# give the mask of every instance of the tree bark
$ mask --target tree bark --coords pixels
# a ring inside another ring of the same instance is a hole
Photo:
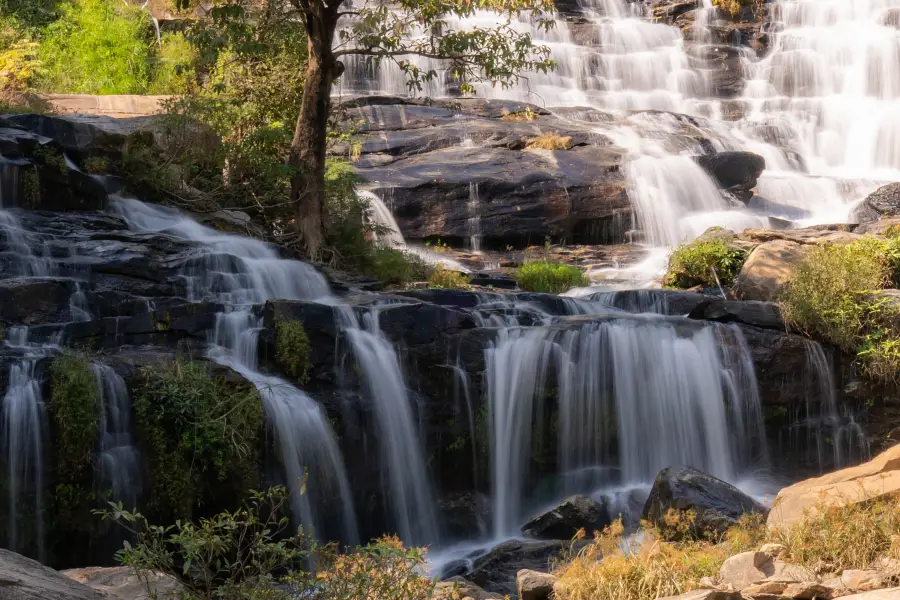
[[[297,169],[291,183],[291,200],[295,208],[295,224],[309,258],[313,259],[324,240],[326,230],[325,174],[327,130],[332,82],[343,73],[343,64],[335,60],[332,49],[340,2],[326,2],[322,0],[309,0],[304,7],[308,40],[308,60],[301,105],[290,150],[289,165]]]

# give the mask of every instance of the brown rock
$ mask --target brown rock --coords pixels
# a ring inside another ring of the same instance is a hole
[[[781,592],[781,596],[798,600],[812,600],[816,598],[830,598],[830,591],[827,587],[815,582],[802,582],[798,583],[793,583],[789,585]]]
[[[861,593],[843,597],[845,600],[900,600],[900,587],[894,587],[896,588],[885,589]]]
[[[775,581],[765,581],[745,587],[741,592],[744,597],[750,596],[753,597],[763,595],[771,595],[780,596],[785,589],[791,584],[787,582]]]
[[[766,543],[759,548],[759,552],[763,552],[768,554],[775,558],[777,558],[787,553],[787,549],[784,545],[775,543]]]
[[[720,570],[719,581],[720,585],[739,591],[753,584],[766,580],[775,571],[772,557],[766,553],[750,551],[738,554],[727,559],[723,564]]]
[[[141,581],[133,569],[129,567],[91,567],[64,571],[63,574],[100,592],[113,600],[175,600],[182,597],[185,590],[183,585],[171,576],[160,573],[149,573],[146,581]]]
[[[454,597],[454,593],[463,598],[470,598],[473,600],[503,600],[504,596],[500,594],[487,592],[475,584],[466,580],[461,577],[454,577],[438,583],[432,596],[433,600],[449,600]]]
[[[884,588],[886,583],[881,574],[874,570],[845,570],[840,577],[841,583],[850,590],[856,592],[862,592],[875,590]]]
[[[702,590],[697,590],[685,593],[680,595],[657,599],[660,600],[741,600],[741,596],[739,592],[704,589]]]
[[[771,301],[776,300],[792,276],[795,266],[805,256],[808,246],[784,240],[774,240],[762,244],[753,251],[745,262],[731,290],[736,299],[743,300]]]
[[[787,528],[802,518],[806,511],[814,511],[819,506],[844,506],[879,497],[894,494],[900,491],[900,445],[891,448],[867,463],[832,473],[824,476],[803,481],[783,489],[777,495],[767,521],[768,527]]]
[[[551,596],[557,578],[550,574],[524,569],[518,572],[516,579],[518,592],[520,600],[548,600]]]
[[[0,598],[12,600],[103,600],[106,596],[95,590],[33,560],[6,550],[0,550]]]

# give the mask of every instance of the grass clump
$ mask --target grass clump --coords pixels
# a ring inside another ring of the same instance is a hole
[[[467,287],[470,282],[470,277],[464,273],[448,269],[441,264],[436,264],[428,280],[430,286],[436,288],[458,289]]]
[[[509,113],[503,115],[502,120],[506,121],[521,122],[532,122],[538,119],[539,114],[527,107],[523,110]]]
[[[710,287],[731,285],[740,271],[747,256],[745,251],[731,246],[726,239],[701,239],[677,247],[670,256],[664,283],[670,287],[685,289],[697,286]]]
[[[532,139],[527,143],[526,148],[531,149],[558,150],[568,150],[573,146],[571,136],[562,136],[558,134],[552,133],[539,136]]]
[[[425,262],[416,255],[399,249],[375,246],[371,250],[371,269],[370,274],[386,285],[405,285],[417,281],[425,281],[428,277],[429,269]]]
[[[309,339],[303,326],[299,321],[291,320],[278,320],[275,325],[276,359],[280,366],[289,374],[295,378],[302,384],[308,380],[309,362]]]
[[[55,435],[55,449],[57,461],[57,478],[66,483],[81,480],[91,469],[93,452],[99,438],[101,403],[90,361],[83,354],[63,354],[54,360],[51,366],[51,393],[48,409],[54,425]]]
[[[516,273],[516,277],[519,287],[527,291],[559,294],[575,287],[589,286],[590,281],[578,267],[548,260],[529,262],[521,266]]]
[[[147,367],[142,370],[143,381],[136,391],[134,399],[135,424],[144,455],[148,458],[152,491],[151,507],[165,517],[189,518],[200,503],[214,505],[218,502],[227,501],[228,493],[253,488],[258,478],[258,457],[263,425],[263,411],[259,396],[255,388],[245,382],[233,383],[220,376],[211,375],[207,364],[180,360],[168,365]]]
[[[838,346],[848,352],[855,353],[864,373],[875,381],[895,382],[900,372],[900,329],[895,323],[900,309],[879,291],[895,282],[900,252],[900,238],[881,238],[866,236],[849,244],[841,245],[824,245],[813,247],[795,269],[793,276],[781,298],[783,314],[789,322],[809,335]]]

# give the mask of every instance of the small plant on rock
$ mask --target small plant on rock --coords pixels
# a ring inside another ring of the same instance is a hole
[[[453,289],[464,288],[469,285],[470,279],[468,275],[460,272],[448,269],[441,264],[437,264],[429,277],[429,283],[431,287]]]
[[[670,256],[664,283],[670,287],[685,289],[696,286],[711,287],[731,285],[739,272],[746,258],[746,252],[729,244],[726,240],[717,238],[707,239],[700,238],[692,242],[677,247]]]
[[[526,148],[531,149],[558,150],[569,150],[573,145],[571,136],[562,136],[558,134],[552,133],[539,136],[532,139],[527,143]]]
[[[581,287],[590,285],[590,281],[578,267],[548,260],[541,260],[527,263],[519,267],[516,277],[518,284],[523,290],[556,294],[564,292],[574,287]]]
[[[278,320],[275,325],[276,351],[276,358],[280,366],[289,374],[295,378],[302,384],[308,380],[309,362],[309,339],[303,326],[300,322],[293,320]]]

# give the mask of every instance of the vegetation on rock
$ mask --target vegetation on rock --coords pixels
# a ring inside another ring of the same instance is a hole
[[[574,266],[548,260],[539,260],[532,262],[527,262],[519,268],[516,274],[518,285],[524,290],[535,292],[552,293],[562,293],[574,287],[586,286],[590,284],[590,280],[586,277],[580,268]]]
[[[900,328],[895,324],[900,308],[879,291],[896,283],[900,258],[900,237],[882,238],[866,236],[856,241],[843,245],[821,245],[813,248],[795,269],[794,274],[781,299],[783,314],[789,322],[812,337],[834,344],[856,355],[863,372],[873,380],[885,383],[896,382],[900,372]]]
[[[670,256],[664,282],[667,286],[685,289],[697,286],[708,287],[727,286],[732,284],[747,257],[746,252],[729,244],[728,240],[716,237],[702,237],[691,242],[678,246]]]
[[[135,568],[142,581],[147,582],[152,572],[162,572],[179,580],[186,586],[185,600],[241,599],[264,600],[287,600],[297,597],[326,600],[356,600],[362,598],[376,598],[388,600],[419,600],[432,597],[435,583],[418,571],[425,561],[423,549],[405,549],[398,539],[389,537],[377,540],[366,546],[339,553],[334,545],[321,546],[291,527],[290,519],[286,516],[288,495],[284,488],[273,488],[265,492],[252,492],[244,507],[232,512],[224,512],[196,522],[188,520],[166,527],[152,525],[144,515],[129,512],[115,504],[100,513],[104,519],[117,522],[131,533],[135,540],[118,553],[117,557],[124,564]],[[315,572],[309,572],[308,565],[314,563],[317,568]]]
[[[552,133],[543,135],[533,138],[527,143],[526,148],[533,149],[556,150],[568,150],[573,146],[571,136],[562,136],[558,134]]]
[[[470,277],[464,273],[446,268],[441,264],[436,264],[428,279],[429,283],[431,287],[452,289],[458,289],[467,287],[470,281]]]
[[[179,360],[173,364],[143,368],[142,374],[143,381],[134,394],[135,425],[142,451],[149,464],[152,493],[151,509],[165,517],[189,518],[198,505],[213,506],[228,501],[227,496],[254,487],[259,473],[258,459],[263,425],[263,410],[257,390],[245,382],[233,383],[220,376],[212,375],[205,363]]]
[[[302,384],[307,381],[309,368],[309,339],[301,322],[293,320],[278,320],[275,324],[276,359],[279,365],[289,374]]]
[[[54,360],[51,366],[51,392],[48,410],[53,421],[55,430],[56,476],[59,481],[69,483],[81,481],[90,472],[92,455],[99,438],[101,403],[90,361],[84,354],[62,354]]]

